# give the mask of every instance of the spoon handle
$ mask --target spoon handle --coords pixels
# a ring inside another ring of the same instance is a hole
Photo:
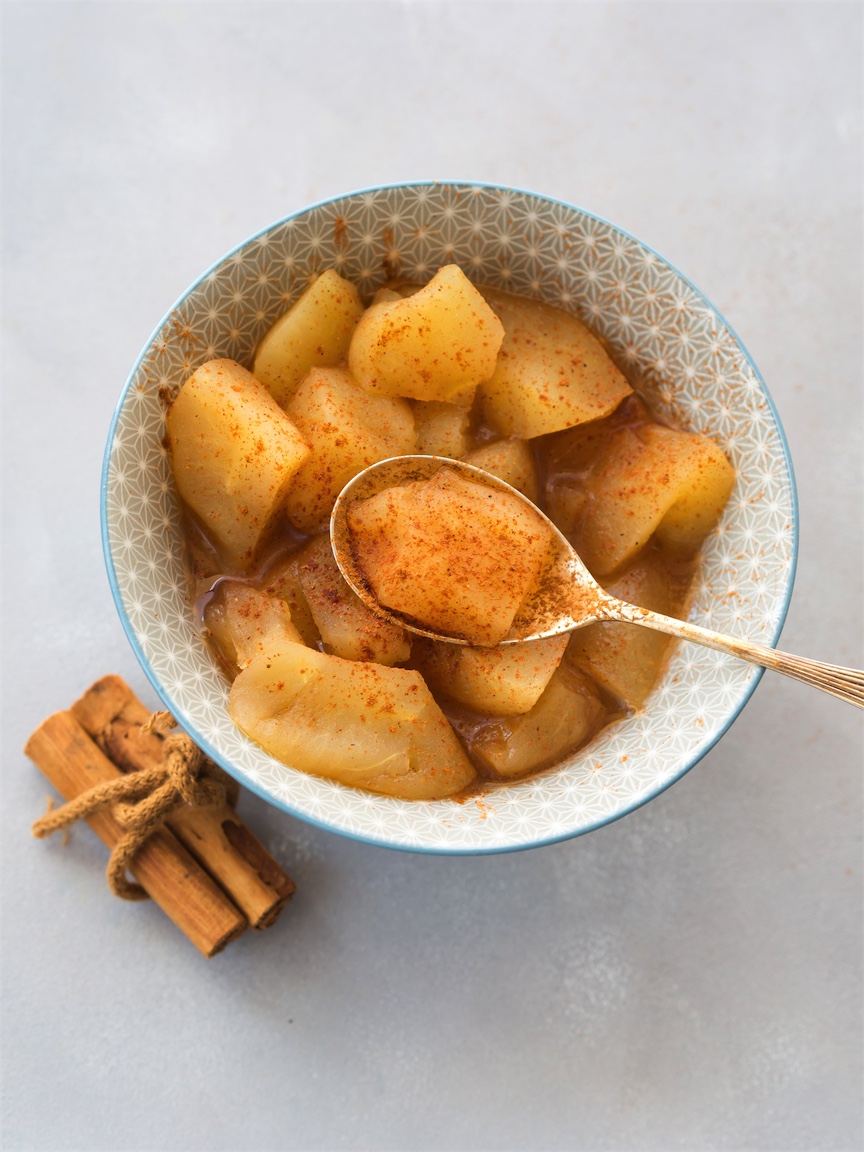
[[[765,645],[719,633],[616,600],[611,600],[604,605],[608,614],[603,618],[623,621],[644,626],[730,654],[751,663],[772,669],[817,688],[864,709],[864,671],[837,666],[781,652]]]

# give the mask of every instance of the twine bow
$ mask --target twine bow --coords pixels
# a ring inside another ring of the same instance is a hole
[[[126,831],[112,851],[107,868],[107,879],[112,892],[124,900],[141,900],[149,897],[141,885],[129,880],[126,873],[132,859],[151,834],[178,808],[185,804],[202,807],[236,803],[238,791],[236,783],[209,760],[186,734],[167,735],[163,743],[163,758],[160,764],[94,786],[56,810],[49,803],[49,812],[33,824],[33,835],[44,838],[107,806],[113,806],[115,816]],[[169,712],[156,712],[141,728],[141,735],[152,731],[162,734],[177,723]]]

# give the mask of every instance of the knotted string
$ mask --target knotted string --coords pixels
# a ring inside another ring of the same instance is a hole
[[[108,806],[113,806],[115,816],[126,831],[112,851],[107,868],[107,879],[112,892],[124,900],[140,900],[148,898],[145,889],[127,878],[127,870],[137,851],[170,814],[185,804],[202,807],[236,803],[239,790],[235,782],[210,761],[186,734],[167,735],[163,743],[163,758],[161,763],[94,786],[56,810],[50,806],[47,814],[33,824],[33,835],[42,839]],[[141,736],[152,731],[163,733],[177,723],[169,712],[157,712],[140,728]]]

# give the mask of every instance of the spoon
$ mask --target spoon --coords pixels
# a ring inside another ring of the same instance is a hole
[[[381,606],[354,555],[347,519],[348,505],[400,484],[430,478],[445,465],[464,479],[500,490],[520,500],[544,519],[553,536],[554,554],[535,590],[524,601],[503,644],[535,640],[568,632],[597,621],[619,621],[639,625],[730,654],[748,662],[775,670],[864,708],[864,672],[781,653],[770,647],[741,638],[728,636],[621,601],[609,595],[595,580],[569,542],[556,526],[519,491],[482,469],[458,460],[428,455],[411,455],[386,459],[367,468],[347,483],[336,501],[330,520],[331,545],[340,571],[359,598],[379,616],[420,635],[450,643],[469,644],[466,639],[426,630],[410,617]]]

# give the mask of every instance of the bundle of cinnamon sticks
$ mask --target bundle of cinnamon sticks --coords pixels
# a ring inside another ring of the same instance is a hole
[[[261,930],[272,925],[296,889],[292,880],[236,814],[229,798],[219,806],[176,808],[135,854],[129,867],[137,881],[205,956],[214,956],[248,927]],[[31,736],[24,750],[67,802],[97,785],[162,763],[163,734],[155,730],[141,732],[151,714],[120,677],[111,675],[98,680],[70,709],[50,716]],[[110,849],[125,835],[123,825],[108,807],[87,816],[87,822]]]

